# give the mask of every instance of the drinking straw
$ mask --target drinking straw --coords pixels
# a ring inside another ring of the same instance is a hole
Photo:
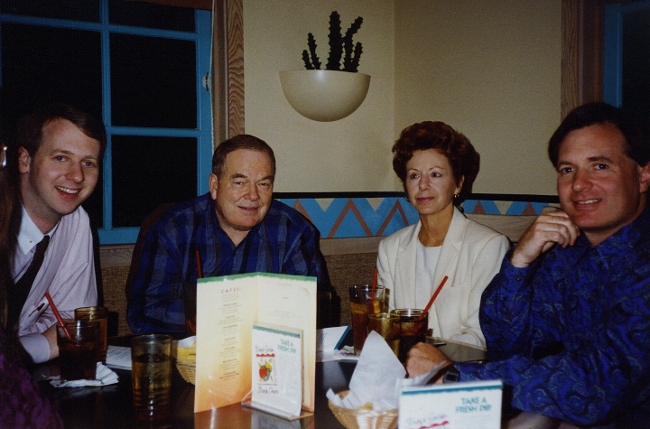
[[[201,265],[200,253],[198,249],[197,248],[195,252],[196,258],[197,270],[198,274],[198,278],[203,278],[202,266]]]
[[[48,301],[53,312],[59,324],[63,329],[66,336],[69,341],[73,341],[73,340],[63,321],[63,320],[54,303],[49,292],[45,292],[45,296]]]
[[[449,276],[445,275],[440,284],[432,296],[430,300],[420,316],[419,315],[418,320],[424,318],[427,314],[438,295],[446,282]]]
[[[374,271],[372,284],[371,289],[371,294],[372,312],[375,314],[380,313],[381,309],[379,301],[375,299],[376,290],[378,275],[378,271],[376,268]]]
[[[372,287],[371,292],[371,299],[374,299],[375,295],[376,287],[377,285],[378,271],[379,270],[375,269],[373,275]]]

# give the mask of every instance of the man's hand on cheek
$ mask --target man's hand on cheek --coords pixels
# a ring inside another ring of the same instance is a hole
[[[513,252],[510,259],[511,263],[516,267],[525,268],[534,261],[543,253],[547,251],[556,244],[565,247],[573,245],[580,234],[579,228],[575,225],[564,211],[560,210],[556,210],[540,215],[523,234]]]

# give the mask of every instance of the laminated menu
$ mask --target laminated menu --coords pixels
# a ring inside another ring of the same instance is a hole
[[[310,412],[314,411],[315,382],[317,279],[313,277],[265,273],[243,274],[199,279],[197,286],[197,315],[195,413],[242,402],[251,391],[253,384],[253,369],[251,363],[253,352],[252,334],[254,325],[273,325],[284,328],[288,332],[301,331],[301,409]]]

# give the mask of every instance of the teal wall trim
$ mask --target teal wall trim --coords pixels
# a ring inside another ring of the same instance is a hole
[[[298,194],[288,195],[295,198],[284,198],[280,195],[278,200],[297,210],[313,222],[324,238],[384,237],[418,221],[418,213],[405,197],[389,195],[384,197],[372,195],[365,197],[360,192],[358,197],[353,194],[343,196],[334,194],[332,197],[307,195],[303,197]],[[477,196],[477,199],[469,199],[463,202],[461,206],[466,213],[498,215],[539,215],[544,207],[557,202],[557,197],[539,196],[499,196],[495,198]]]

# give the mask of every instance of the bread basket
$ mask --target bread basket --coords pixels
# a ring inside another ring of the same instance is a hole
[[[177,360],[176,362],[176,366],[180,374],[184,380],[191,384],[195,384],[196,364],[184,364]]]
[[[328,401],[329,407],[342,425],[348,429],[396,429],[398,421],[398,409],[385,410],[379,411],[362,407],[355,409],[342,408]],[[342,399],[350,392],[347,390],[337,394]]]
[[[195,384],[196,366],[196,344],[195,342],[189,347],[182,347],[180,342],[176,350],[176,366],[183,379],[191,384]]]

